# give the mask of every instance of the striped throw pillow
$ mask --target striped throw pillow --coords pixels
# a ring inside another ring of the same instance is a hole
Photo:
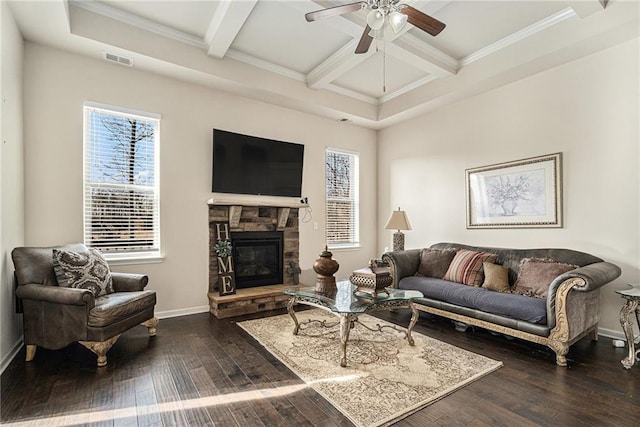
[[[483,262],[495,263],[497,256],[496,254],[459,249],[449,267],[443,278],[445,280],[478,287],[482,285],[484,278]]]

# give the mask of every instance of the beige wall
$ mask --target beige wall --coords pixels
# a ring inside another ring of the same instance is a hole
[[[182,314],[208,305],[208,246],[207,201],[210,197],[212,128],[216,128],[305,144],[303,191],[313,210],[313,220],[300,226],[302,280],[313,280],[311,266],[324,245],[324,153],[326,145],[360,152],[363,210],[374,214],[362,216],[362,249],[334,253],[341,266],[338,276],[344,277],[372,257],[376,239],[376,132],[251,100],[219,91],[68,53],[27,42],[25,49],[25,131],[26,241],[28,245],[51,245],[82,240],[82,107],[84,101],[92,101],[161,114],[160,184],[161,190],[161,236],[164,261],[159,264],[116,266],[114,270],[147,273],[150,277],[150,288],[158,292],[157,311],[169,315]],[[319,221],[319,229],[313,229],[313,221]]]
[[[0,186],[1,190],[0,205],[0,324],[1,331],[0,348],[0,372],[4,369],[18,349],[22,336],[22,323],[21,316],[14,313],[13,267],[10,254],[13,247],[24,245],[24,199],[22,117],[22,69],[23,41],[15,23],[13,16],[6,2],[1,2],[0,9],[1,20],[0,95],[1,138],[0,147]]]
[[[414,230],[406,232],[406,247],[422,247],[440,241],[449,241],[488,246],[527,248],[538,247],[563,247],[585,251],[617,264],[623,269],[623,276],[601,291],[601,333],[621,333],[618,316],[622,301],[614,292],[629,282],[640,282],[639,141],[639,88],[638,43],[637,39],[458,103],[379,132],[378,175],[379,230],[383,228],[390,211],[399,206],[406,210]],[[564,158],[564,203],[565,225],[560,229],[466,230],[465,224],[465,169],[562,151]],[[379,233],[378,249],[391,245],[391,232]]]

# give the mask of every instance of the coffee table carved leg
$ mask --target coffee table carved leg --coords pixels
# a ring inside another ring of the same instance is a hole
[[[299,331],[300,325],[295,314],[295,312],[293,308],[298,300],[294,297],[292,297],[289,301],[287,305],[287,309],[289,314],[293,320],[295,325],[294,327],[293,334],[297,335]]]
[[[350,330],[352,326],[352,320],[350,315],[345,313],[340,313],[340,329],[341,351],[341,359],[340,363],[341,367],[346,367],[347,361],[346,349],[349,336]]]
[[[621,361],[622,365],[627,369],[629,369],[636,363],[636,355],[634,337],[631,315],[637,311],[639,302],[638,300],[627,299],[627,301],[620,311],[620,322],[627,340],[628,352],[628,356]]]
[[[407,331],[407,336],[408,342],[410,346],[414,346],[414,340],[412,337],[411,333],[419,317],[419,314],[413,302],[410,302],[409,306],[411,310],[412,314],[410,322]]]

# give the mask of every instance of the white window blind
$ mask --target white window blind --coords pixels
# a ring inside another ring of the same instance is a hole
[[[160,255],[159,217],[159,172],[158,168],[159,116],[143,113],[134,114],[113,109],[98,107],[92,104],[84,104],[84,241],[87,246],[98,248],[106,254],[131,254]]]
[[[332,248],[350,247],[359,246],[359,158],[358,154],[332,149],[326,149],[326,214],[327,218],[326,233],[327,245]]]

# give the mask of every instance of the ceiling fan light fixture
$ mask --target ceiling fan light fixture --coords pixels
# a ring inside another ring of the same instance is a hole
[[[366,21],[369,26],[372,30],[379,30],[383,26],[385,21],[385,17],[382,11],[378,9],[373,9],[368,13]]]
[[[408,16],[401,13],[397,11],[392,11],[388,16],[388,20],[394,32],[397,33],[402,30],[408,20]]]
[[[385,29],[381,28],[377,30],[371,29],[371,31],[367,34],[374,39],[379,40],[383,39],[384,37],[384,30]]]

